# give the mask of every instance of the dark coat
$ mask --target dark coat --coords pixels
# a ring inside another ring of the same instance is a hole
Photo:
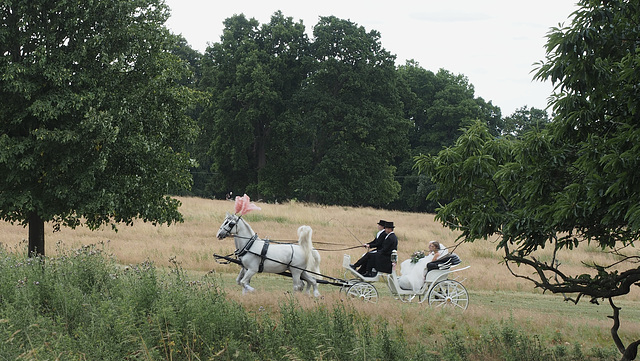
[[[372,241],[368,243],[369,247],[370,250],[377,249],[381,247],[387,235],[383,229],[382,231],[380,231],[376,238]]]
[[[374,255],[374,264],[377,271],[388,273],[391,273],[392,269],[391,256],[393,250],[397,250],[398,242],[397,237],[393,231],[385,236],[385,238],[382,242],[382,244],[378,247],[378,251]]]

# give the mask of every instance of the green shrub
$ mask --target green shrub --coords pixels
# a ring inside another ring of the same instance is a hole
[[[564,344],[545,346],[538,335],[530,334],[528,330],[517,327],[514,320],[510,319],[502,322],[490,324],[480,330],[474,330],[473,335],[468,332],[457,330],[445,333],[446,342],[441,353],[445,360],[493,360],[516,361],[536,361],[559,360],[567,361],[594,360],[617,360],[620,355],[615,352],[594,348],[586,354],[579,344],[570,345]]]
[[[262,309],[253,314],[228,299],[214,276],[209,274],[197,279],[191,278],[174,258],[170,270],[159,270],[150,262],[123,267],[105,252],[104,244],[69,250],[58,248],[58,256],[51,258],[25,258],[0,247],[0,359],[129,360],[194,360],[198,359],[271,360],[349,360],[356,359],[379,360],[548,360],[616,360],[617,350],[592,348],[585,352],[578,344],[570,345],[560,341],[560,334],[550,340],[544,341],[520,328],[511,320],[490,324],[471,330],[453,327],[442,335],[445,344],[411,344],[406,341],[402,325],[393,325],[350,309],[343,303],[329,307],[319,300],[315,307],[301,308],[295,297],[288,297],[275,316]],[[426,325],[411,325],[419,329],[430,330]],[[434,334],[430,332],[423,339],[426,343]]]

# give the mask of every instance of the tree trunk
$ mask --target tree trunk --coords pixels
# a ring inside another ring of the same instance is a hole
[[[45,253],[44,243],[45,245],[44,236],[44,222],[39,215],[35,212],[31,212],[29,215],[29,233],[28,252],[28,256],[31,257],[39,255],[44,257]]]
[[[637,356],[637,351],[640,344],[640,340],[636,340],[636,341],[632,343],[627,347],[623,353],[623,357],[622,357],[621,361],[628,361],[635,360]]]
[[[265,167],[267,162],[266,157],[266,144],[270,131],[269,127],[260,132],[260,136],[256,138],[256,148],[257,166],[259,171]]]
[[[636,359],[637,353],[638,348],[640,344],[640,340],[637,340],[625,348],[623,343],[621,339],[618,334],[618,332],[620,325],[620,321],[619,316],[621,308],[617,306],[613,303],[613,299],[611,296],[609,299],[609,303],[613,311],[613,315],[607,317],[613,319],[614,323],[611,329],[611,334],[615,344],[618,349],[623,355],[620,361],[631,361]]]

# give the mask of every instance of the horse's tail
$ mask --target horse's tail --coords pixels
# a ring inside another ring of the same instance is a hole
[[[304,225],[298,228],[298,234],[299,238],[298,243],[301,247],[306,257],[306,265],[305,269],[319,274],[320,257],[319,252],[313,249],[312,240],[312,227]]]
[[[313,260],[312,263],[314,263],[307,268],[307,269],[316,274],[312,274],[313,278],[318,278],[320,273],[320,263],[321,259],[320,254],[317,250],[314,249],[312,253]]]

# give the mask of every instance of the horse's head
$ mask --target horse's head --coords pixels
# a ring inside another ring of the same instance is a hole
[[[233,234],[232,232],[235,228],[237,234],[237,224],[239,220],[239,217],[233,214],[227,213],[224,221],[220,227],[216,237],[219,239],[223,239]]]

